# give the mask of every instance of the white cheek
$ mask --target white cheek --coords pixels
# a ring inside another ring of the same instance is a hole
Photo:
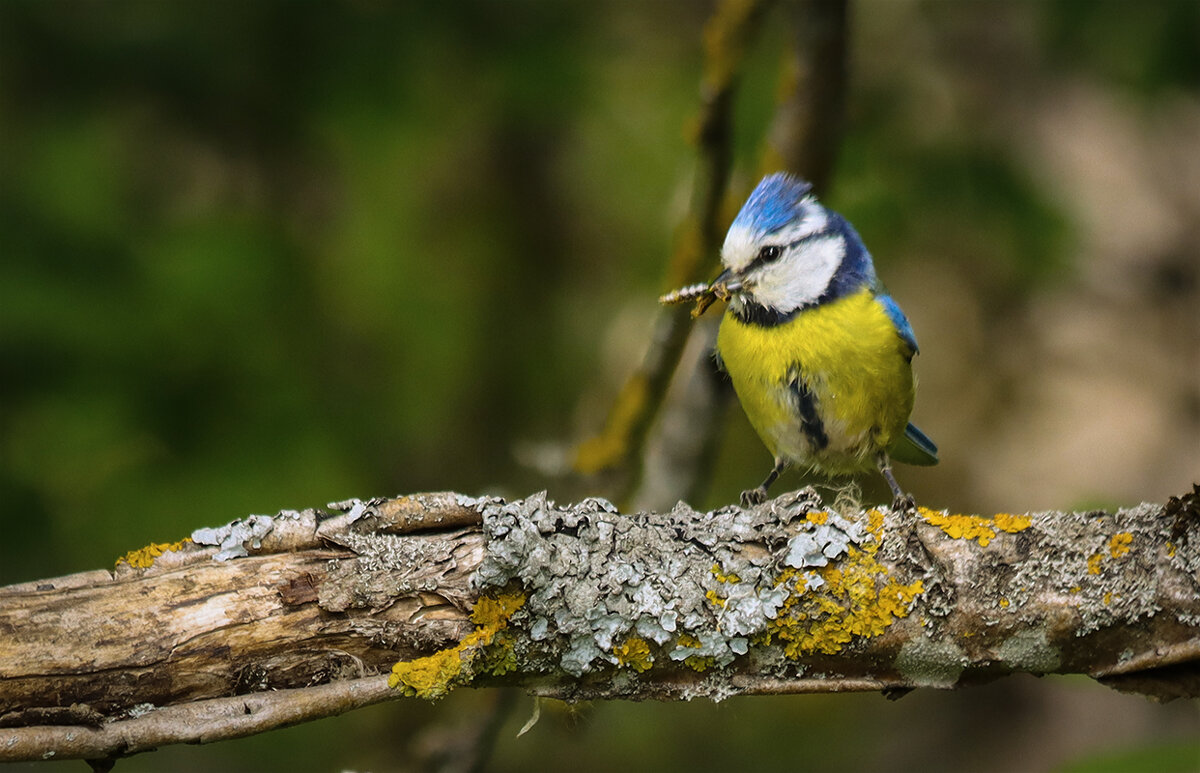
[[[756,277],[753,293],[758,302],[785,312],[814,302],[824,294],[845,257],[845,241],[839,237],[814,239],[801,246],[798,251],[789,254]]]

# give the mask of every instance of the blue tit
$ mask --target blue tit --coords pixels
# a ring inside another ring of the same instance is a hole
[[[709,287],[709,293],[729,301],[718,332],[717,355],[729,375],[748,419],[774,458],[774,466],[760,486],[742,493],[741,501],[746,507],[766,500],[767,489],[790,464],[833,476],[853,474],[877,467],[891,488],[896,508],[912,508],[915,502],[900,489],[891,470],[891,460],[920,465],[937,464],[937,446],[908,420],[914,404],[915,384],[910,361],[919,349],[909,320],[878,282],[872,260],[856,231],[843,217],[819,204],[808,183],[782,172],[763,178],[730,226],[720,254],[725,270]]]

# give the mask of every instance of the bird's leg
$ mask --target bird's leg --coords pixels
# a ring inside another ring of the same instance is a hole
[[[766,500],[768,487],[776,480],[786,467],[786,461],[781,458],[776,458],[773,467],[763,482],[757,488],[744,491],[741,493],[740,500],[743,507],[750,507],[761,503]]]
[[[910,494],[906,494],[900,487],[893,475],[889,458],[885,452],[881,452],[877,461],[880,471],[888,484],[893,494],[892,510],[901,511],[916,510],[916,501]]]

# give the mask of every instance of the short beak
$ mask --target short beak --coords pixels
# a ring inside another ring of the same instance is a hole
[[[739,292],[743,289],[742,279],[730,269],[725,269],[710,285],[710,289],[719,299],[727,301],[732,294]]]

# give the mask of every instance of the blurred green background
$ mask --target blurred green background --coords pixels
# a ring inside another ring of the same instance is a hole
[[[525,461],[553,457],[599,427],[616,388],[645,350],[674,228],[685,208],[695,156],[685,131],[696,112],[706,3],[570,2],[99,2],[8,0],[0,5],[0,584],[107,566],[126,550],[247,514],[373,495],[444,489],[519,496],[544,487],[564,498],[574,489]],[[897,471],[923,504],[973,513],[1160,502],[1200,478],[1200,6],[1191,0],[968,3],[865,0],[852,8],[847,130],[827,202],[855,223],[921,340],[916,420],[943,448],[940,467]],[[497,770],[572,769],[1051,770],[1112,770],[1113,754],[1155,770],[1200,770],[1196,704],[1153,705],[1077,679],[1015,679],[955,694],[915,694],[894,705],[872,695],[742,699],[719,704],[551,706],[531,733],[515,739],[529,702],[503,728],[494,762]],[[404,770],[449,726],[478,714],[491,696],[467,691],[435,706],[403,702],[245,741],[167,750],[120,764],[119,770]],[[775,96],[788,27],[773,16],[755,47],[738,101],[736,155],[741,182],[752,176]],[[731,411],[708,507],[761,479],[769,460],[739,411]]]

